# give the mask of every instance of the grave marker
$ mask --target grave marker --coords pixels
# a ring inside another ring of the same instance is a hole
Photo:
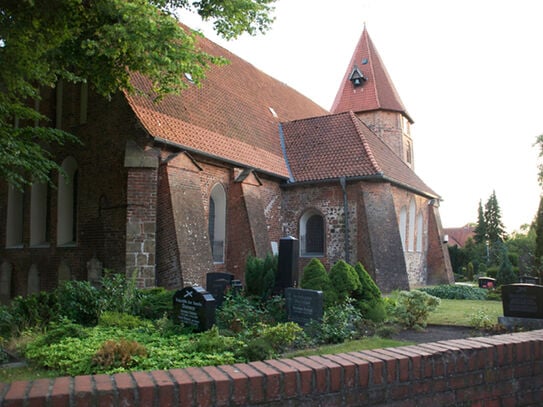
[[[504,316],[509,317],[532,318],[539,319],[543,319],[543,286],[530,284],[519,283],[519,284],[502,285],[502,300]]]
[[[210,329],[215,323],[216,302],[213,296],[203,288],[198,286],[186,287],[176,292],[173,297],[173,305],[174,311],[179,321],[184,324],[193,327],[196,331],[201,332]]]
[[[220,307],[223,303],[224,297],[229,288],[232,286],[232,282],[234,278],[234,275],[229,273],[213,272],[206,274],[206,290],[214,296],[216,303],[216,307]]]
[[[304,326],[312,320],[321,321],[323,316],[323,295],[322,291],[296,288],[286,288],[285,293],[287,316],[288,320],[298,323],[299,325]]]

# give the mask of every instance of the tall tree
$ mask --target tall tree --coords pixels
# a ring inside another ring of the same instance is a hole
[[[504,226],[501,219],[501,212],[496,195],[494,190],[488,200],[485,206],[485,210],[484,214],[487,239],[491,245],[497,242],[503,242],[507,236],[505,230]]]
[[[182,77],[189,73],[196,84],[200,84],[209,65],[224,63],[222,59],[206,54],[197,48],[197,33],[184,29],[175,18],[175,11],[182,8],[197,12],[203,19],[212,21],[216,32],[228,39],[237,37],[244,32],[251,34],[267,31],[273,20],[270,16],[275,0],[204,0],[200,1],[178,0],[2,0],[0,7],[0,177],[20,188],[27,182],[47,180],[52,169],[60,169],[51,158],[45,146],[50,143],[61,143],[75,141],[74,137],[60,130],[51,128],[51,124],[34,107],[33,101],[39,101],[41,87],[53,87],[58,81],[87,82],[96,93],[109,97],[117,91],[134,91],[129,77],[132,72],[138,72],[148,77],[153,85],[153,95],[158,99],[169,93],[177,93],[187,86]]]
[[[474,238],[475,242],[479,244],[487,242],[486,220],[485,219],[482,201],[479,201],[477,221],[476,226],[474,230]]]

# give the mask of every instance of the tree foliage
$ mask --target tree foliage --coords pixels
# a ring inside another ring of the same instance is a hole
[[[196,12],[205,20],[212,21],[216,31],[225,38],[234,38],[245,32],[252,34],[266,31],[274,20],[270,16],[275,0],[207,0],[191,2],[184,0],[3,0],[0,9],[0,176],[20,189],[26,183],[48,179],[51,171],[59,168],[48,152],[47,145],[51,143],[61,144],[75,141],[74,137],[52,127],[50,121],[36,110],[34,101],[40,101],[40,88],[54,86],[61,80],[76,83],[88,83],[91,89],[106,98],[118,91],[134,91],[130,78],[131,73],[138,72],[149,78],[153,86],[153,96],[158,99],[168,93],[178,93],[188,85],[182,80],[185,73],[189,73],[196,84],[200,84],[209,65],[225,63],[222,59],[206,54],[197,48],[198,33],[183,28],[175,18],[175,11],[181,8]]]

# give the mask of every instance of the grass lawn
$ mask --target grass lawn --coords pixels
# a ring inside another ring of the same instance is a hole
[[[466,326],[470,326],[472,325],[471,321],[474,315],[479,312],[483,312],[490,317],[490,319],[497,322],[497,317],[503,315],[502,301],[457,300],[441,299],[441,303],[437,310],[430,314],[428,322],[430,324]]]

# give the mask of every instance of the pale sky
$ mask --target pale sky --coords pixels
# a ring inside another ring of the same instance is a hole
[[[416,173],[443,198],[440,210],[443,227],[457,227],[476,221],[479,199],[485,203],[494,189],[508,233],[519,229],[522,224],[530,223],[536,214],[541,190],[537,182],[538,149],[533,144],[537,136],[543,133],[543,1],[537,0],[446,0],[280,0],[276,3],[275,22],[268,34],[254,37],[243,36],[238,40],[227,42],[214,36],[212,30],[197,18],[183,17],[185,23],[204,32],[209,38],[250,62],[263,71],[299,91],[325,108],[330,109],[365,23],[369,33],[395,85],[408,112],[415,122],[412,128]]]

